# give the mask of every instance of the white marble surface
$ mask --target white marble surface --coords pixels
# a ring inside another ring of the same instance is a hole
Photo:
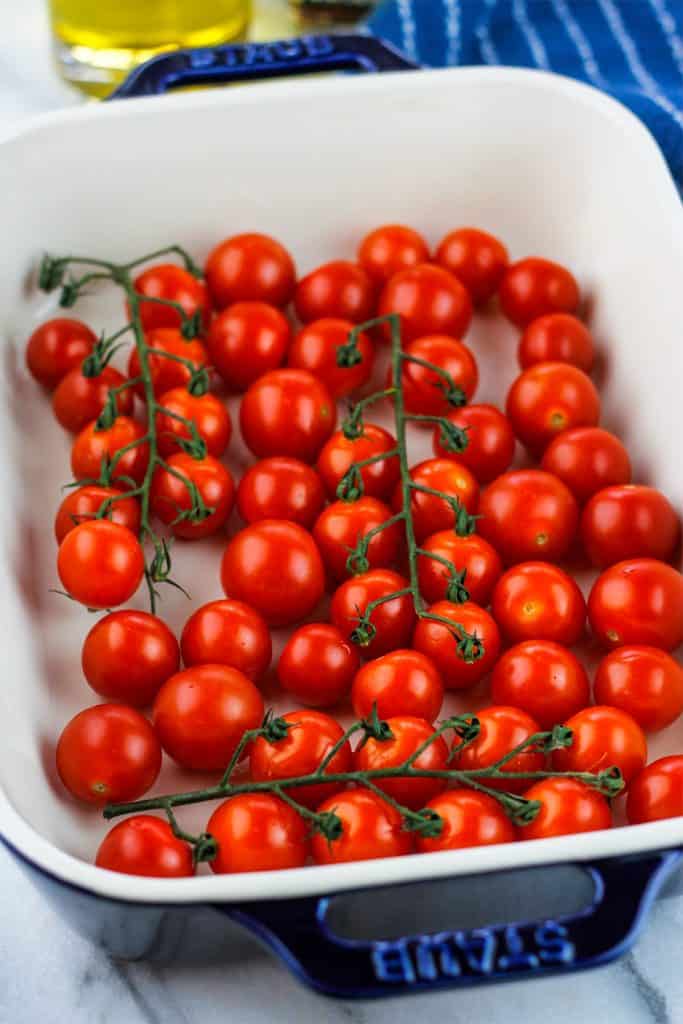
[[[217,966],[173,968],[117,963],[73,933],[44,901],[5,851],[0,847],[0,1024],[153,1024],[210,1024],[266,1022],[313,1024],[352,1022],[356,1024],[402,1024],[420,1017],[456,1024],[473,1021],[503,1024],[515,1019],[530,1024],[568,1024],[603,1021],[607,1024],[683,1024],[683,973],[680,969],[681,934],[683,930],[683,878],[676,878],[654,908],[646,931],[634,952],[617,963],[599,971],[562,978],[376,1003],[344,1003],[328,1001],[305,990],[266,953],[249,960],[241,970]],[[3,0],[0,39],[0,137],[11,133],[13,126],[34,113],[81,101],[56,79],[49,62],[44,0]]]

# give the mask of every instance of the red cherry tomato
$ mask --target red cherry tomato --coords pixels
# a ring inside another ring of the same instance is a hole
[[[187,341],[177,328],[157,328],[147,333],[146,342],[151,348],[189,361],[190,366],[154,353],[149,354],[148,361],[154,394],[157,397],[177,387],[186,387],[190,380],[193,372],[209,364],[208,353],[203,343],[196,339]],[[142,375],[137,348],[133,348],[128,363],[128,376],[133,379]],[[135,389],[141,398],[145,397],[143,385],[139,383]]]
[[[200,311],[205,326],[208,322],[210,313],[210,304],[207,289],[204,283],[187,270],[174,264],[158,264],[145,270],[134,279],[133,286],[136,293],[149,299],[163,299],[179,304],[188,318]],[[143,299],[139,304],[140,320],[145,331],[161,327],[178,328],[182,326],[182,317],[177,310],[169,306]]]
[[[300,460],[285,456],[275,456],[258,462],[247,469],[238,485],[237,494],[237,505],[240,516],[245,522],[250,523],[269,518],[289,520],[310,529],[325,504],[325,493],[321,479],[313,468]]]
[[[73,433],[77,433],[91,421],[97,419],[105,405],[110,390],[123,384],[125,380],[123,375],[110,366],[106,366],[97,377],[85,377],[80,367],[73,368],[61,379],[54,392],[52,401],[55,417],[63,427]],[[130,388],[120,392],[115,398],[117,413],[129,415],[133,409],[133,393]]]
[[[548,361],[569,363],[588,373],[593,367],[595,356],[595,347],[591,333],[577,317],[566,313],[551,313],[532,320],[525,329],[520,339],[518,349],[518,360],[521,368],[525,369],[535,364]]]
[[[612,648],[627,644],[648,644],[671,652],[683,642],[683,576],[669,565],[652,559],[631,559],[617,564],[604,571],[593,586],[588,599],[588,613],[590,625],[599,642],[605,647]]]
[[[586,606],[582,593],[574,580],[557,566],[542,562],[526,562],[512,567],[497,582],[492,599],[492,613],[507,640],[513,643],[524,640],[549,640],[571,647],[578,642],[584,632],[586,617]]]
[[[219,772],[226,768],[244,732],[258,727],[263,719],[264,709],[263,699],[255,686],[242,672],[225,665],[207,664],[193,666],[173,675],[162,685],[155,699],[152,716],[155,731],[163,748],[172,759],[188,771]]]
[[[60,544],[64,537],[79,524],[94,519],[105,502],[114,498],[105,517],[118,524],[127,527],[132,533],[138,534],[140,526],[140,507],[137,499],[123,496],[123,492],[115,488],[93,484],[79,487],[70,491],[62,501],[56,514],[54,527],[56,540]]]
[[[141,814],[132,816],[116,824],[107,834],[98,849],[95,862],[98,867],[125,874],[153,877],[192,877],[195,872],[191,846],[174,835],[168,822],[154,816]]]
[[[103,460],[116,461],[111,475],[113,479],[125,485],[124,477],[130,478],[137,484],[141,484],[147,469],[149,458],[149,447],[147,443],[141,443],[129,448],[122,456],[116,457],[119,451],[136,441],[141,441],[145,434],[145,429],[142,425],[126,416],[118,416],[110,428],[100,430],[96,429],[96,420],[89,424],[75,438],[71,453],[71,466],[74,478],[79,480],[88,479],[96,480],[100,476]]]
[[[556,362],[537,364],[522,372],[514,382],[508,393],[506,407],[507,416],[517,437],[533,453],[539,455],[556,436],[565,430],[583,426],[596,426],[600,416],[600,401],[598,393],[590,379],[584,372],[569,364]]]
[[[618,767],[627,785],[645,765],[647,757],[647,744],[642,729],[630,715],[620,709],[603,705],[597,705],[582,709],[564,723],[573,732],[572,746],[554,751],[552,757],[553,765],[558,771],[599,773],[612,767]]]
[[[501,309],[505,316],[517,326],[525,327],[539,317],[553,313],[575,313],[580,301],[580,295],[577,283],[572,274],[563,266],[545,259],[530,257],[509,265],[504,274],[500,285],[499,294]]]
[[[374,498],[363,497],[353,502],[337,501],[327,506],[318,517],[313,530],[313,536],[328,571],[335,580],[342,580],[358,571],[393,566],[397,559],[402,541],[402,531],[398,523],[387,526],[379,532],[375,532],[368,543],[366,555],[354,556],[351,567],[347,564],[361,539],[376,530],[390,519],[392,514],[388,506]]]
[[[484,769],[491,766],[540,730],[538,722],[525,712],[515,707],[494,705],[477,712],[480,725],[479,735],[463,749],[452,764],[462,770]],[[545,754],[532,750],[525,750],[513,758],[500,769],[503,773],[518,772],[530,773],[543,770],[545,763]],[[481,782],[489,788],[520,794],[529,787],[529,779],[496,778],[482,777]]]
[[[295,523],[272,519],[253,523],[238,533],[229,543],[224,554],[221,569],[221,579],[225,595],[245,602],[259,612],[270,626],[290,625],[301,620],[311,613],[322,597],[325,584],[323,563],[314,541],[304,529]]]
[[[96,623],[86,636],[82,650],[82,666],[84,675],[93,690],[105,698],[138,707],[145,707],[151,704],[161,685],[178,670],[180,659],[178,642],[166,624],[158,617],[143,611],[125,610],[110,613]]]
[[[364,423],[363,434],[355,440],[348,440],[340,430],[333,434],[323,447],[319,456],[317,467],[330,497],[336,497],[337,488],[342,478],[351,465],[396,449],[396,439],[382,427],[369,423]],[[365,466],[360,471],[365,495],[383,500],[389,500],[400,475],[398,456],[394,455],[390,458],[380,459]]]
[[[97,340],[96,335],[86,325],[75,319],[63,318],[54,318],[39,326],[31,335],[28,341],[26,351],[26,363],[31,374],[40,383],[51,391],[71,369],[79,367],[87,356],[90,355]]]
[[[268,793],[246,793],[228,799],[215,810],[208,822],[207,832],[217,840],[218,854],[210,863],[212,871],[217,874],[278,870],[304,866],[308,853],[308,826],[302,817],[281,799]]]
[[[456,277],[466,288],[475,304],[481,304],[488,301],[497,291],[508,263],[508,254],[506,248],[495,236],[475,228],[463,227],[452,231],[444,237],[437,248],[435,258],[437,263]]]
[[[405,578],[389,569],[374,569],[350,579],[341,584],[333,594],[330,610],[331,620],[341,631],[345,637],[351,637],[358,626],[360,617],[369,604],[397,592],[401,592],[401,596],[384,601],[373,609],[369,619],[375,631],[373,638],[366,644],[357,645],[360,657],[373,658],[409,644],[415,620],[415,614],[411,595],[407,593],[408,583]]]
[[[259,458],[275,455],[286,455],[314,463],[322,447],[334,430],[336,421],[336,407],[326,387],[307,371],[292,369],[271,371],[257,380],[244,395],[240,410],[240,424],[243,438],[248,448]]]
[[[216,533],[225,523],[233,507],[235,490],[231,475],[221,462],[209,455],[200,460],[181,452],[166,459],[166,467],[160,467],[155,471],[150,492],[150,504],[152,512],[164,523],[171,526],[174,536],[185,539],[196,539]],[[191,482],[196,489],[209,515],[194,522],[191,518],[179,519],[183,514],[189,515],[193,507],[192,496],[186,482]]]
[[[620,647],[606,655],[598,666],[594,683],[594,695],[597,703],[615,707],[627,712],[646,731],[656,731],[670,725],[683,713],[683,668],[667,653],[657,648],[644,645],[633,645]]]
[[[63,784],[76,799],[99,806],[109,803],[131,801],[140,798],[155,782],[161,766],[161,750],[153,728],[140,712],[119,704],[102,704],[85,709],[70,720],[60,735],[56,750],[56,767]]]
[[[526,799],[539,802],[541,806],[536,818],[530,823],[519,828],[519,839],[530,840],[606,829],[612,827],[612,817],[608,801],[597,791],[574,779],[554,777],[539,781],[524,793]]]
[[[471,472],[462,465],[450,459],[434,458],[423,461],[410,470],[411,480],[416,487],[412,490],[411,503],[411,513],[415,535],[418,543],[434,533],[454,527],[456,523],[456,513],[448,502],[432,494],[422,492],[417,488],[424,487],[436,490],[458,501],[463,508],[470,514],[476,513],[479,501],[479,487]],[[401,511],[403,501],[402,489],[400,483],[395,490],[392,505],[395,512]]]
[[[374,361],[374,347],[367,335],[362,333],[358,336],[357,347],[362,359],[352,367],[339,366],[337,362],[337,350],[347,342],[354,325],[351,321],[332,318],[322,318],[314,321],[303,327],[295,337],[288,354],[288,365],[294,368],[307,370],[325,385],[333,398],[341,398],[362,387],[370,379]]]
[[[219,459],[227,448],[232,432],[231,420],[227,409],[221,400],[211,393],[195,396],[189,393],[186,388],[175,388],[161,396],[160,403],[170,414],[157,414],[156,424],[159,452],[165,456],[172,455],[180,450],[178,439],[189,441],[191,437],[188,428],[175,417],[180,416],[194,423],[199,437],[205,442],[207,454]]]
[[[476,534],[460,538],[453,530],[443,530],[432,535],[422,542],[421,550],[439,557],[430,558],[422,554],[418,558],[418,575],[420,591],[424,599],[430,603],[446,599],[450,572],[440,559],[446,559],[463,578],[463,584],[471,601],[478,605],[488,606],[495,584],[504,569],[498,553],[488,542]]]
[[[548,640],[526,640],[508,649],[494,667],[491,685],[491,695],[496,704],[518,707],[534,718],[544,730],[550,730],[587,706],[590,701],[590,688],[587,673],[575,655],[559,644]]]
[[[300,710],[288,713],[280,717],[289,725],[285,738],[270,741],[263,736],[257,738],[250,747],[249,764],[251,778],[255,781],[279,782],[286,779],[312,774],[317,770],[335,745],[343,738],[344,730],[335,720],[325,713],[314,710]],[[324,800],[345,789],[344,783],[325,783],[287,788],[288,796],[307,807],[314,808]],[[325,774],[338,774],[350,772],[352,765],[351,745],[346,741],[333,756],[325,770]]]
[[[350,693],[351,684],[360,664],[359,654],[356,648],[337,627],[326,623],[312,623],[301,627],[292,633],[282,651],[277,667],[278,680],[282,689],[297,700],[310,707],[326,707],[336,704]]]
[[[284,360],[291,336],[291,329],[284,315],[275,307],[262,302],[239,302],[230,306],[214,318],[207,336],[206,343],[211,363],[232,391],[244,392],[262,375],[281,366]]]
[[[581,505],[602,488],[613,485],[628,484],[631,479],[631,466],[628,453],[620,441],[608,431],[595,427],[579,427],[564,431],[551,441],[543,455],[540,468],[560,478]]]
[[[536,470],[522,470],[504,473],[484,491],[480,503],[477,529],[497,550],[505,562],[509,564],[541,558],[547,561],[557,561],[567,553],[576,533],[578,521],[578,506],[572,494],[560,480],[548,473]]]
[[[360,788],[332,796],[318,808],[318,812],[332,812],[340,819],[342,826],[341,837],[329,840],[320,834],[313,835],[311,846],[314,861],[318,864],[343,863],[404,855],[413,851],[413,839],[411,834],[404,829],[401,814],[381,797],[368,789]]]
[[[295,312],[300,321],[305,324],[324,318],[338,318],[357,324],[373,317],[376,297],[376,285],[361,266],[347,260],[335,260],[320,266],[301,279],[297,284],[294,299]]]
[[[421,718],[404,715],[391,718],[386,721],[392,736],[387,739],[369,738],[354,754],[354,771],[376,771],[400,766],[434,735],[435,731],[429,722]],[[434,797],[446,788],[447,779],[423,778],[408,779],[400,778],[379,778],[372,780],[376,786],[400,804],[419,811]],[[448,747],[442,736],[437,736],[412,763],[415,769],[423,771],[444,771],[448,765]]]
[[[632,782],[629,788],[626,811],[628,820],[631,824],[644,823],[674,817],[683,816],[683,756],[674,755],[657,759],[641,771]]]
[[[380,226],[364,237],[358,249],[358,262],[372,279],[381,284],[400,271],[416,266],[429,260],[429,250],[426,242],[420,234],[409,227],[393,224]]]
[[[425,263],[396,273],[385,285],[379,299],[377,315],[384,316],[393,313],[400,314],[401,336],[404,345],[417,338],[437,334],[445,334],[459,339],[464,336],[470,324],[472,315],[472,301],[465,287],[451,274],[440,267]],[[385,338],[391,339],[390,325],[385,325],[383,331]]]
[[[641,485],[627,485],[604,488],[593,496],[583,510],[580,526],[583,546],[592,564],[600,569],[631,558],[644,557],[667,561],[672,558],[680,539],[680,518],[668,500],[659,490]]]
[[[415,339],[405,347],[406,356],[412,356],[430,363],[447,373],[465,400],[469,401],[475,392],[478,382],[478,368],[474,357],[469,349],[459,341],[446,335],[432,335]],[[443,389],[446,383],[434,370],[427,369],[424,365],[407,360],[402,363],[402,382],[405,407],[408,413],[437,416],[446,415],[452,407]],[[391,374],[389,374],[389,386],[391,383]]]
[[[233,303],[244,301],[256,301],[268,303],[278,307],[284,307],[292,297],[295,285],[296,271],[293,260],[287,249],[274,239],[264,234],[246,233],[228,238],[217,245],[209,255],[205,268],[206,282],[215,306],[220,310]]]
[[[433,441],[433,450],[437,457],[453,458],[470,470],[480,484],[488,483],[507,470],[513,460],[515,449],[515,437],[510,422],[495,406],[486,404],[473,404],[449,411],[446,417],[449,421],[467,432],[468,444],[464,451],[457,453],[451,451],[441,443],[441,427],[435,426]]]
[[[384,720],[404,715],[418,717],[433,723],[441,710],[444,692],[443,681],[434,663],[418,650],[397,649],[363,665],[356,674],[352,685],[351,698],[354,712],[358,718],[368,718],[376,707],[378,717]]]
[[[107,609],[127,602],[137,590],[144,574],[144,557],[142,549],[135,535],[127,528],[109,520],[101,519],[82,523],[69,532],[61,543],[58,552],[57,567],[62,586],[72,598],[90,608]]]
[[[426,809],[435,812],[443,822],[440,834],[433,838],[416,836],[417,852],[425,853],[510,842],[516,840],[516,830],[500,804],[492,796],[467,789],[455,789],[435,797],[426,805]]]
[[[454,623],[455,629],[425,617],[418,620],[413,637],[413,647],[430,658],[440,673],[447,690],[458,690],[468,688],[474,685],[491,671],[499,656],[501,641],[497,624],[488,612],[471,602],[456,604],[446,601],[440,601],[428,608],[428,614],[442,617]],[[458,652],[458,644],[461,633],[459,627],[478,638],[483,645],[484,655],[473,662],[467,662]]]
[[[181,650],[185,667],[201,664],[222,664],[237,669],[253,681],[258,681],[269,667],[272,655],[272,643],[268,628],[262,617],[253,609],[238,601],[224,599],[210,602],[197,609],[186,622],[181,637]]]

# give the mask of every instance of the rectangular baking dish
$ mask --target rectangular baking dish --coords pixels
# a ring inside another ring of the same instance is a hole
[[[54,778],[53,746],[62,723],[90,700],[78,663],[86,622],[82,611],[48,591],[57,585],[51,519],[68,472],[68,440],[55,427],[49,406],[23,370],[23,344],[32,325],[53,307],[35,290],[35,268],[42,252],[77,253],[123,260],[177,240],[201,259],[218,238],[247,229],[271,233],[293,248],[300,271],[345,252],[352,256],[357,239],[377,223],[398,221],[416,225],[434,243],[449,226],[474,222],[504,238],[514,258],[543,253],[572,267],[588,302],[588,321],[600,344],[604,423],[620,432],[632,455],[637,479],[660,486],[682,508],[683,478],[678,447],[681,430],[680,268],[683,264],[683,221],[679,197],[654,140],[629,111],[590,87],[547,73],[517,69],[465,68],[268,83],[254,88],[203,91],[79,108],[36,119],[0,147],[0,223],[5,244],[0,289],[1,382],[0,561],[3,580],[0,626],[5,675],[0,692],[0,835],[62,908],[99,936],[116,934],[119,955],[147,952],[143,938],[163,919],[210,904],[256,932],[309,983],[330,994],[369,996],[587,966],[615,957],[633,938],[649,902],[683,846],[683,819],[550,840],[275,873],[168,880],[143,879],[99,871],[89,861],[106,824],[66,800]],[[525,868],[532,888],[535,868],[574,863],[589,868],[593,895],[585,911],[561,919],[515,922],[491,916],[491,927],[348,942],[329,932],[324,919],[335,893],[398,885],[397,899],[411,900],[410,884]],[[338,38],[173,55],[120,91],[159,92],[181,80],[197,80],[349,66],[397,70],[408,63],[368,38]],[[487,316],[478,317],[470,337],[483,373],[478,401],[500,400],[514,372],[514,334]],[[195,603],[220,596],[216,564],[222,541],[177,550],[178,578],[190,580]],[[75,311],[97,329],[121,322],[117,302],[95,296]],[[650,758],[683,749],[683,722],[652,738]],[[178,628],[188,613],[183,597],[167,600],[162,613]],[[172,791],[179,778],[167,768],[160,789]],[[453,701],[450,708],[475,710],[468,701]],[[129,949],[121,936],[136,935]]]

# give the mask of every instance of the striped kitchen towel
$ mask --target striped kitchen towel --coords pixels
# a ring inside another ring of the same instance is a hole
[[[642,119],[657,139],[679,188],[683,189],[683,0],[384,0],[371,17],[367,26],[377,35],[391,41],[409,57],[427,66],[462,65],[500,65],[533,67],[552,70],[587,82],[613,95]]]

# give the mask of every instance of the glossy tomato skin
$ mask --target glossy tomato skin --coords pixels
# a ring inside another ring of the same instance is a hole
[[[511,706],[493,705],[476,713],[481,727],[478,737],[464,748],[452,765],[462,770],[480,769],[490,766],[540,730],[538,722],[524,711]],[[501,768],[501,772],[533,772],[543,770],[546,758],[541,752],[523,751]],[[484,782],[487,787],[520,794],[528,787],[528,780],[485,778]]]
[[[319,833],[312,837],[311,846],[314,861],[318,864],[341,863],[404,855],[413,851],[413,839],[411,834],[404,829],[401,814],[380,796],[365,788],[358,788],[334,796],[320,805],[317,812],[334,812],[342,822],[342,833],[339,838],[329,841]]]
[[[588,373],[592,370],[595,359],[595,347],[591,333],[578,317],[565,313],[550,313],[532,320],[525,329],[520,339],[518,349],[518,360],[521,368],[525,369],[537,363],[552,361],[569,363]]]
[[[468,513],[475,514],[479,504],[479,487],[472,473],[465,467],[452,459],[440,458],[432,458],[419,463],[410,470],[410,477],[414,484],[433,489],[458,500]],[[448,503],[439,497],[413,490],[411,496],[411,512],[416,539],[419,543],[431,534],[454,527],[456,522],[455,513]],[[403,505],[403,494],[400,482],[395,488],[392,506],[394,512],[399,512]]]
[[[660,730],[669,725],[677,719],[683,711],[683,668],[667,653],[657,648],[644,645],[621,646],[605,656],[598,666],[594,683],[594,695],[597,703],[616,707],[630,714],[645,732]]]
[[[294,297],[294,305],[297,316],[304,325],[323,318],[341,319],[358,324],[373,317],[376,298],[376,285],[362,267],[350,261],[334,260],[316,268],[298,282]]]
[[[539,801],[541,805],[538,815],[531,823],[520,827],[518,834],[520,839],[530,840],[606,829],[612,827],[612,817],[608,801],[596,790],[574,779],[557,777],[539,781],[524,793],[525,799]]]
[[[229,543],[224,554],[221,569],[221,580],[226,596],[243,601],[261,614],[269,626],[277,627],[295,624],[310,614],[323,596],[325,583],[323,563],[316,545],[309,533],[297,524],[282,520],[268,519],[251,524],[237,534]]]
[[[396,447],[396,439],[382,427],[371,423],[364,423],[362,436],[354,440],[347,439],[340,430],[334,433],[324,445],[318,459],[317,467],[330,499],[336,497],[337,488],[342,478],[351,465],[385,452],[394,451]],[[390,498],[400,474],[398,455],[385,459],[381,459],[362,468],[361,473],[364,495],[386,501]]]
[[[452,529],[440,531],[428,537],[421,544],[422,550],[444,558],[451,563],[458,573],[464,573],[464,586],[472,602],[483,607],[488,606],[495,585],[503,571],[502,561],[496,550],[482,537],[475,533],[461,538]],[[447,599],[449,571],[441,561],[420,554],[417,564],[420,592],[426,601],[431,603]]]
[[[662,493],[654,488],[641,485],[628,484],[606,488],[593,495],[583,510],[580,527],[583,546],[592,564],[600,569],[631,558],[645,557],[667,561],[672,558],[680,540],[680,519],[670,502]]]
[[[501,281],[499,292],[500,305],[503,313],[511,322],[520,327],[525,327],[538,317],[553,313],[575,313],[579,305],[580,295],[577,283],[572,274],[563,266],[546,259],[530,257],[509,265]]]
[[[300,460],[285,456],[275,456],[260,461],[249,467],[242,476],[237,491],[237,506],[240,516],[247,524],[269,518],[289,520],[310,530],[325,504],[325,493],[321,479],[313,468]]]
[[[435,262],[455,276],[466,288],[475,304],[480,305],[491,299],[498,289],[508,263],[508,254],[506,248],[495,236],[476,228],[464,227],[449,232],[438,245],[435,255]]]
[[[492,796],[465,788],[452,790],[435,797],[425,807],[439,815],[443,823],[440,835],[432,838],[416,836],[416,847],[418,852],[425,853],[510,842],[517,838],[516,830],[500,804]]]
[[[428,335],[443,334],[459,339],[464,336],[470,324],[472,315],[472,302],[468,292],[457,278],[440,267],[424,263],[417,266],[401,271],[388,280],[380,295],[377,312],[380,317],[396,312],[400,317],[402,342],[404,346],[411,341]],[[384,325],[383,332],[387,340],[391,339],[390,325]]]
[[[78,368],[92,351],[97,339],[92,330],[80,321],[68,318],[54,318],[40,325],[29,337],[26,350],[26,363],[31,374],[40,383],[51,391],[71,369]]]
[[[154,394],[157,397],[177,387],[186,387],[190,381],[193,371],[209,364],[208,353],[203,343],[197,339],[186,340],[177,328],[155,328],[146,335],[146,342],[152,349],[188,360],[192,368],[173,359],[166,358],[153,352],[148,355],[148,362]],[[128,364],[128,375],[131,379],[141,376],[141,368],[136,346],[132,349]],[[141,398],[145,397],[143,384],[139,383],[135,389]]]
[[[156,780],[161,766],[161,747],[152,727],[140,712],[119,704],[102,704],[85,709],[71,719],[60,735],[56,750],[56,766],[61,780],[70,793],[78,800],[98,806],[111,802],[123,802],[137,799],[150,789]]]
[[[541,468],[561,479],[573,494],[579,503],[583,504],[602,488],[629,483],[631,479],[631,465],[628,453],[619,439],[607,431],[597,427],[578,427],[561,432],[545,449],[541,462]]]
[[[371,737],[354,752],[354,771],[374,771],[400,766],[434,735],[435,730],[429,722],[421,718],[404,715],[387,719],[387,724],[391,733],[391,738],[380,740]],[[374,784],[397,802],[414,810],[420,810],[434,797],[446,788],[448,780],[435,778],[418,778],[414,779],[398,778],[376,778]],[[448,747],[442,736],[437,736],[413,762],[415,769],[425,771],[444,771],[448,765]]]
[[[263,302],[234,302],[214,318],[207,335],[206,343],[211,363],[230,389],[236,392],[244,392],[262,375],[281,366],[284,361],[291,337],[291,328],[283,313],[276,307]]]
[[[406,354],[428,362],[449,374],[453,382],[462,392],[468,402],[475,393],[479,378],[477,363],[471,351],[459,341],[447,335],[434,334],[416,339],[405,346]],[[410,414],[441,416],[449,413],[452,408],[442,388],[442,378],[434,371],[414,362],[404,361],[401,375],[405,409]],[[386,385],[391,386],[391,370]]]
[[[444,688],[442,679],[433,661],[417,650],[397,649],[363,665],[356,674],[352,685],[351,700],[356,718],[367,718],[372,714],[375,704],[380,720],[406,715],[421,718],[431,723],[438,717],[443,702]]]
[[[278,680],[283,691],[309,707],[326,707],[335,705],[348,695],[354,677],[360,665],[360,658],[356,648],[336,626],[326,623],[313,623],[302,626],[292,633],[281,653],[277,667]]]
[[[115,825],[107,834],[98,849],[95,862],[97,867],[121,873],[149,877],[191,877],[195,873],[191,845],[173,835],[169,822],[152,815],[142,814],[132,816]]]
[[[456,636],[446,625],[423,618],[419,618],[413,635],[413,647],[430,658],[440,673],[447,691],[465,689],[474,685],[491,671],[499,656],[501,643],[498,626],[490,614],[479,606],[470,602],[455,604],[448,601],[440,601],[428,608],[428,613],[442,617],[462,626],[466,632],[474,635],[482,642],[484,650],[483,656],[472,662],[466,662],[458,653]]]
[[[374,498],[362,497],[354,502],[337,501],[327,506],[320,514],[313,529],[313,536],[328,571],[334,580],[340,581],[354,574],[354,566],[350,572],[346,562],[360,539],[389,520],[393,514],[388,506]],[[394,523],[373,536],[368,545],[366,558],[369,568],[392,567],[397,559],[402,540],[402,533],[399,523]]]
[[[658,759],[647,766],[635,777],[629,788],[626,809],[627,818],[630,824],[644,823],[674,817],[683,816],[683,755],[673,755]]]
[[[58,551],[57,564],[58,574],[66,592],[76,601],[94,609],[108,609],[127,602],[134,594],[142,580],[144,569],[144,555],[137,538],[128,528],[104,519],[83,522],[69,532],[61,543]]]
[[[154,702],[152,717],[155,731],[163,748],[173,760],[189,771],[220,772],[225,769],[244,732],[258,727],[262,722],[264,711],[263,699],[254,684],[241,672],[225,665],[205,664],[190,667],[171,676],[161,687]]]
[[[217,874],[278,870],[303,866],[307,858],[309,846],[307,825],[303,818],[282,800],[268,793],[248,793],[235,796],[225,801],[214,811],[207,825],[207,832],[217,840],[218,854],[210,863],[212,871]]]
[[[158,617],[147,612],[128,609],[111,613],[102,618],[91,628],[84,641],[81,659],[84,676],[95,692],[108,699],[139,707],[149,706],[163,683],[179,669],[180,653],[177,640],[166,624]]]
[[[190,440],[190,431],[174,417],[181,416],[194,423],[200,438],[205,442],[207,454],[220,459],[228,446],[232,432],[232,426],[229,412],[221,400],[209,392],[200,396],[194,396],[184,388],[174,388],[160,396],[160,404],[176,416],[157,414],[156,425],[159,451],[163,456],[173,455],[181,450],[177,439]]]
[[[105,404],[110,389],[120,386],[125,380],[124,376],[111,366],[105,366],[97,377],[85,377],[80,367],[73,368],[61,379],[54,392],[52,400],[54,414],[58,422],[66,429],[73,433],[78,433],[91,421],[97,419]],[[125,389],[116,396],[116,407],[119,414],[130,415],[133,409],[133,393],[131,389]]]
[[[71,452],[71,467],[75,480],[95,480],[99,478],[102,467],[102,461],[106,457],[110,462],[119,450],[136,441],[142,442],[145,432],[144,427],[136,421],[126,416],[118,416],[110,428],[97,430],[95,421],[87,425],[75,438]],[[121,480],[123,486],[130,486],[121,478],[130,477],[137,485],[141,484],[147,469],[149,458],[149,447],[147,443],[139,443],[124,453],[116,462],[112,475],[114,481]]]
[[[595,705],[581,710],[566,721],[566,726],[572,730],[573,741],[570,747],[554,751],[552,755],[553,765],[558,771],[599,773],[612,767],[618,767],[627,785],[645,765],[647,757],[647,744],[642,729],[630,715],[620,709],[603,705]]]
[[[263,736],[257,738],[250,747],[249,762],[250,775],[253,780],[277,782],[294,777],[313,774],[319,767],[334,745],[343,738],[344,731],[337,721],[321,711],[306,709],[287,713],[280,718],[289,725],[285,738],[272,741]],[[286,790],[288,796],[307,807],[313,808],[346,787],[343,783],[323,783],[290,788]],[[326,774],[337,774],[350,772],[352,765],[352,754],[350,744],[346,740],[324,770]]]
[[[326,386],[333,398],[339,399],[363,387],[371,377],[374,361],[374,346],[365,332],[357,336],[357,347],[362,359],[353,367],[340,367],[337,363],[337,349],[348,342],[350,332],[354,326],[351,321],[337,318],[321,318],[305,325],[295,337],[288,353],[288,366],[309,371]]]
[[[173,264],[158,264],[143,271],[133,281],[134,290],[139,296],[169,300],[180,305],[187,317],[191,317],[200,311],[204,325],[207,325],[210,314],[210,303],[206,285],[186,269]],[[139,303],[139,313],[144,332],[159,327],[181,328],[182,324],[181,314],[174,308],[142,299]]]
[[[341,631],[345,637],[349,638],[357,626],[359,617],[371,602],[396,592],[405,591],[408,586],[406,579],[390,569],[374,569],[347,580],[339,586],[333,595],[330,610],[331,620]],[[370,619],[377,633],[367,645],[355,645],[360,656],[366,658],[376,658],[391,651],[409,644],[415,621],[415,614],[411,594],[402,594],[402,596],[383,602],[372,611]]]
[[[536,470],[518,470],[503,474],[483,492],[479,509],[478,532],[493,545],[507,564],[535,560],[558,561],[567,553],[576,533],[578,522],[578,508],[575,498],[562,482],[551,474]]]
[[[161,466],[155,471],[150,492],[150,506],[153,514],[166,524],[171,526],[174,536],[189,540],[205,537],[215,533],[222,528],[230,514],[234,503],[235,488],[231,475],[224,465],[212,456],[208,455],[201,459],[197,459],[181,451],[166,459],[167,468]],[[194,484],[207,510],[212,510],[207,517],[196,522],[187,519],[176,522],[179,513],[192,510],[192,497],[184,480],[174,474],[179,473]]]
[[[437,425],[434,430],[433,441],[434,454],[438,457],[453,458],[470,470],[480,484],[489,483],[508,469],[513,459],[515,451],[515,436],[509,421],[496,406],[485,404],[473,404],[450,410],[447,414],[447,419],[455,425],[467,431],[468,443],[464,451],[457,453],[452,452],[441,444],[441,428]]]
[[[493,670],[491,685],[491,697],[496,704],[518,707],[535,719],[543,730],[550,730],[590,704],[590,687],[587,673],[576,656],[558,643],[547,640],[525,640],[511,647],[503,653]]]
[[[586,604],[580,589],[572,577],[558,567],[544,562],[525,562],[512,567],[497,582],[492,599],[492,613],[508,642],[515,643],[525,640],[549,640],[567,646],[572,646],[577,643],[583,634],[586,620]]]
[[[137,498],[122,497],[123,492],[115,488],[94,484],[89,484],[70,490],[62,501],[56,514],[54,527],[56,540],[59,544],[75,526],[94,518],[102,506],[108,499],[117,498],[112,504],[106,518],[129,529],[132,533],[138,534],[140,526],[140,507]]]
[[[429,251],[427,243],[417,231],[404,225],[392,224],[378,227],[364,237],[358,248],[358,262],[370,277],[379,284],[383,284],[400,271],[416,266],[429,260]]]
[[[285,247],[269,236],[257,233],[244,233],[224,240],[213,249],[207,260],[205,268],[206,283],[216,309],[221,310],[233,303],[244,301],[259,301],[283,308],[290,300],[295,289],[296,270],[291,256]]]
[[[255,610],[239,601],[224,599],[210,602],[197,609],[186,622],[181,637],[181,650],[185,667],[202,664],[222,664],[237,669],[254,682],[259,680],[270,665],[272,654],[272,643],[268,627],[263,619]]]
[[[591,427],[597,425],[600,415],[600,401],[598,393],[590,379],[584,372],[568,364],[555,362],[537,364],[522,372],[512,385],[507,395],[506,414],[518,439],[534,454],[540,455],[551,441],[564,430],[585,426]]]
[[[683,642],[683,576],[670,566],[657,560],[641,558],[620,562],[604,571],[594,584],[588,599],[588,617],[593,632],[602,646],[612,648],[627,644],[648,644],[671,652]]]
[[[326,387],[306,370],[284,369],[270,372],[257,380],[244,395],[240,410],[240,423],[243,439],[253,454],[260,458],[278,455],[286,455],[311,463],[315,461],[322,447],[334,430],[336,422],[336,407]]]

